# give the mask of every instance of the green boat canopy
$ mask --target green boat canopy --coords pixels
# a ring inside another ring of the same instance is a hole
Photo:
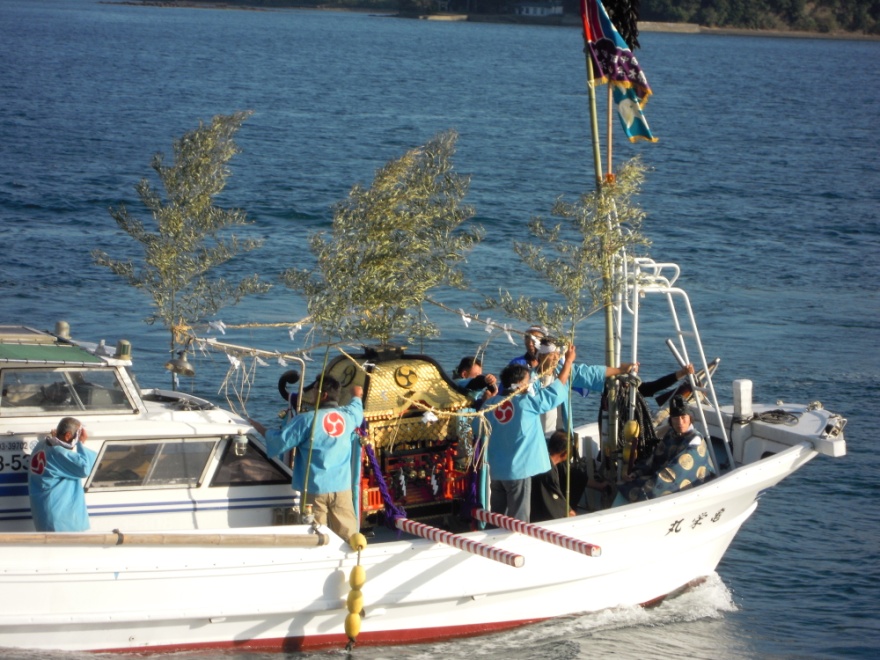
[[[22,362],[66,365],[97,365],[104,364],[104,360],[77,346],[50,344],[0,344],[0,363],[7,362]]]

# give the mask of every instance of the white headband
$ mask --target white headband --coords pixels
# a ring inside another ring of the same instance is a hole
[[[554,353],[558,351],[556,345],[552,343],[542,343],[538,349],[538,354],[545,354]]]

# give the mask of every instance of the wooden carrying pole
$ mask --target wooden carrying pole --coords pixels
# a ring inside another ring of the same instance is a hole
[[[477,520],[523,534],[592,557],[599,557],[602,552],[600,547],[550,530],[503,515],[487,511],[483,509],[474,509],[471,514]]]
[[[14,533],[0,534],[0,545],[65,545],[98,546],[136,545],[153,546],[214,546],[237,547],[316,547],[329,544],[329,536],[325,534],[298,534],[294,535],[276,534],[204,534],[182,533],[123,533],[118,530],[107,533],[92,532]]]
[[[395,520],[396,527],[402,531],[436,542],[441,542],[456,548],[462,550],[518,568],[523,566],[525,560],[523,556],[476,541],[464,537],[456,534],[404,518]]]

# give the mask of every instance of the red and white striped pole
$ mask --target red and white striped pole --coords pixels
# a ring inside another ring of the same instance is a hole
[[[476,541],[464,537],[456,534],[404,518],[395,520],[395,525],[400,530],[430,540],[443,543],[462,550],[518,568],[523,566],[525,560],[523,556]]]
[[[477,520],[526,535],[549,543],[593,557],[601,556],[601,547],[528,523],[500,514],[477,508],[472,511],[472,516]]]

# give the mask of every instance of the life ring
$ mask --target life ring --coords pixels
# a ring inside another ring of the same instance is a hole
[[[291,403],[291,397],[297,392],[289,393],[287,390],[287,385],[293,385],[300,381],[300,376],[298,372],[294,370],[288,370],[282,374],[278,381],[278,390],[281,396],[286,402]]]

